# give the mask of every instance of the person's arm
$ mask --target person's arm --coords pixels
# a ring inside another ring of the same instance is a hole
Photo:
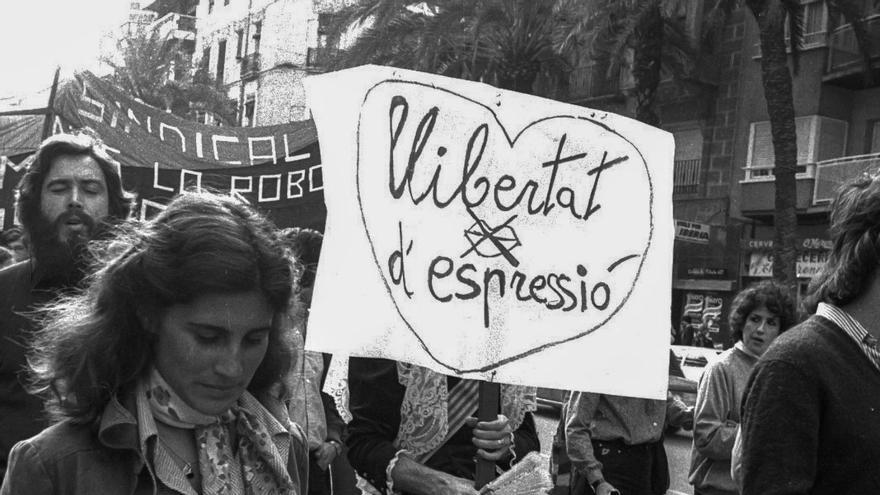
[[[396,362],[390,360],[351,357],[349,363],[350,410],[354,419],[348,425],[346,442],[349,460],[353,468],[383,494],[387,492],[389,466],[394,489],[418,495],[477,495],[472,482],[421,465],[393,445],[400,425],[400,407],[405,390],[398,380]]]
[[[390,360],[352,357],[349,361],[349,407],[353,417],[348,426],[346,442],[349,460],[353,468],[364,478],[384,493],[387,482],[386,470],[398,451],[393,442],[398,432],[400,421],[400,406],[405,390],[398,380],[397,375],[396,362]]]
[[[9,456],[6,474],[0,487],[0,495],[52,495],[56,493],[53,480],[36,449],[27,441],[23,441],[16,444],[12,449]]]
[[[602,464],[596,458],[593,450],[590,429],[590,425],[598,407],[600,395],[591,393],[574,392],[569,399],[565,409],[566,431],[566,450],[573,468],[584,475],[591,486],[597,483],[596,489],[599,494],[613,493],[614,487],[603,481]]]
[[[718,460],[730,460],[736,434],[738,423],[728,419],[731,411],[738,406],[735,402],[734,393],[727,380],[724,362],[720,361],[711,364],[700,378],[694,412],[693,444],[696,449],[707,458]]]
[[[751,375],[743,401],[742,444],[742,495],[796,495],[810,493],[815,481],[819,438],[819,391],[812,379],[801,370],[788,363],[777,361],[759,361]]]
[[[474,487],[473,481],[467,480],[426,467],[404,454],[399,456],[391,474],[394,480],[394,489],[420,495],[475,495],[479,493]]]
[[[540,452],[540,442],[533,414],[529,412],[525,414],[521,424],[514,432],[514,438],[513,451],[516,459],[511,458],[501,464],[504,469],[509,469],[510,465],[525,457],[530,452]]]
[[[334,399],[328,394],[323,392],[323,388],[332,357],[330,354],[322,353],[323,367],[320,385],[322,390],[320,394],[326,418],[327,432],[327,436],[326,441],[331,441],[342,442],[346,425],[338,411]]]

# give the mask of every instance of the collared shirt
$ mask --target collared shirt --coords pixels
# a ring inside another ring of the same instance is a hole
[[[880,372],[880,345],[878,345],[878,339],[872,335],[865,329],[863,325],[842,309],[827,303],[819,303],[816,314],[831,321],[841,328],[845,333],[857,343],[862,352],[874,366]]]
[[[137,417],[140,448],[148,457],[152,452],[152,464],[155,476],[166,486],[184,495],[198,495],[196,491],[192,488],[184,470],[175,460],[175,456],[163,442],[158,441],[158,430],[148,401],[144,395],[139,393],[136,398]],[[289,458],[291,438],[289,429],[276,418],[255,398],[249,392],[245,392],[238,402],[242,408],[254,414],[265,425],[269,435],[274,441],[281,455],[283,463],[287,465]],[[189,467],[193,470],[201,469],[197,461]]]
[[[582,392],[576,392],[571,395],[566,407],[566,449],[573,466],[586,475],[588,481],[592,482],[602,477],[602,465],[596,458],[592,444],[592,440],[618,440],[628,445],[647,444],[661,439],[668,407],[676,407],[671,401],[655,400]]]

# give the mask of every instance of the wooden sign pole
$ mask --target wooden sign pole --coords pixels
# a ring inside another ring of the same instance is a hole
[[[478,419],[481,421],[492,421],[496,419],[500,411],[500,385],[496,383],[481,381],[479,385],[479,396]],[[475,486],[477,491],[496,478],[496,466],[494,462],[480,458],[478,458],[476,467]]]

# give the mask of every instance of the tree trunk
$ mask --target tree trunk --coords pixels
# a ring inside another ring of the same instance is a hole
[[[796,275],[796,251],[795,240],[797,223],[796,206],[796,192],[797,142],[793,103],[792,78],[789,70],[784,31],[785,11],[778,0],[748,0],[747,4],[757,21],[760,29],[762,79],[767,107],[770,118],[772,139],[775,158],[774,168],[775,184],[775,206],[774,219],[775,233],[773,249],[773,278],[792,289],[792,295],[796,295],[797,280]]]
[[[634,49],[632,73],[634,79],[636,95],[636,119],[647,124],[654,126],[660,126],[660,118],[654,107],[658,87],[660,82],[663,28],[663,22],[658,1],[654,2],[646,13],[639,21],[634,34],[636,40]]]

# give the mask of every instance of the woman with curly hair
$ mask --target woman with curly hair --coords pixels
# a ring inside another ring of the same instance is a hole
[[[100,252],[104,262],[92,277],[86,291],[61,300],[45,310],[29,362],[34,391],[47,395],[47,410],[61,421],[13,448],[1,494],[173,493],[194,494],[304,494],[307,477],[307,451],[302,431],[290,422],[284,402],[282,379],[291,365],[292,347],[286,320],[297,273],[270,223],[250,207],[227,197],[204,193],[186,193],[173,200],[164,211],[146,225],[131,225]]]
[[[738,294],[732,304],[729,323],[736,344],[720,355],[718,360],[707,367],[700,379],[694,413],[693,440],[689,481],[695,488],[695,495],[734,495],[739,492],[731,476],[731,456],[736,435],[740,422],[740,405],[750,372],[759,358],[776,338],[795,323],[795,305],[786,288],[772,281],[767,281],[745,289]]]

